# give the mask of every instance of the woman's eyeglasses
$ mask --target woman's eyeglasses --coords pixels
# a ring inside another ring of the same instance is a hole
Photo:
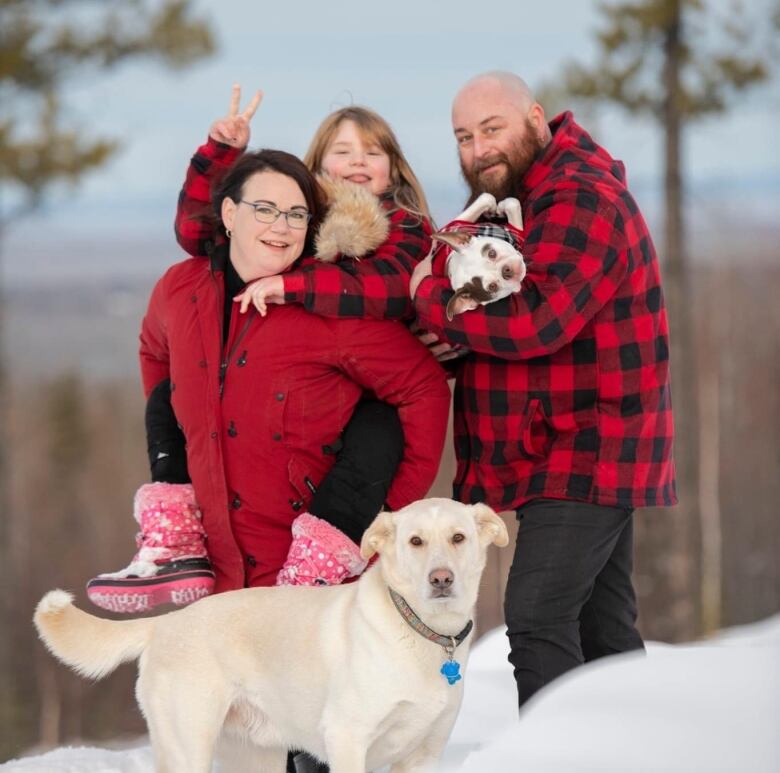
[[[305,229],[311,219],[311,214],[304,210],[294,209],[288,211],[284,211],[272,205],[264,203],[256,203],[240,199],[239,203],[243,203],[253,208],[256,220],[261,223],[268,224],[274,223],[281,214],[285,216],[288,226],[293,229]]]

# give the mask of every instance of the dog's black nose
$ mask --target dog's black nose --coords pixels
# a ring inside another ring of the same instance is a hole
[[[452,571],[448,569],[440,568],[431,571],[429,575],[429,582],[435,589],[442,589],[449,588],[454,581],[454,575]]]

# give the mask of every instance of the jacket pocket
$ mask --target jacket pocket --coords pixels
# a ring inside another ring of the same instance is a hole
[[[288,475],[291,488],[290,506],[294,512],[301,512],[308,511],[310,503],[316,490],[316,484],[309,468],[302,461],[295,457],[291,457],[288,463]]]
[[[307,413],[306,396],[305,390],[291,388],[289,384],[284,384],[272,397],[272,401],[279,412],[278,417],[285,444],[291,448],[307,448],[310,432],[307,423],[313,420]]]
[[[537,398],[533,398],[528,401],[521,426],[520,437],[520,448],[528,458],[542,458],[547,456],[552,445],[554,432],[545,414],[542,401]]]

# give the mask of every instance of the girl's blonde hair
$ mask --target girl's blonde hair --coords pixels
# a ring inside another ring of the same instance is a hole
[[[303,161],[309,169],[316,174],[322,170],[322,162],[326,152],[343,121],[352,121],[357,127],[364,141],[377,144],[390,157],[390,184],[387,192],[392,195],[395,205],[421,218],[431,219],[429,208],[421,186],[402,152],[397,139],[389,124],[380,116],[370,109],[359,106],[349,106],[333,112],[324,119],[316,131]]]

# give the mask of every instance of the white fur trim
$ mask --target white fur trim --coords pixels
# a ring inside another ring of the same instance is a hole
[[[154,562],[158,559],[168,558],[170,551],[168,548],[158,548],[142,547],[129,565],[123,569],[115,572],[107,573],[102,573],[97,577],[109,579],[118,579],[127,577],[133,575],[140,577],[149,577],[154,575],[159,569],[159,565]]]
[[[347,549],[338,551],[333,555],[337,561],[347,568],[348,576],[353,576],[361,574],[367,566],[367,560],[363,559],[359,553],[359,549],[355,545],[355,549]]]

